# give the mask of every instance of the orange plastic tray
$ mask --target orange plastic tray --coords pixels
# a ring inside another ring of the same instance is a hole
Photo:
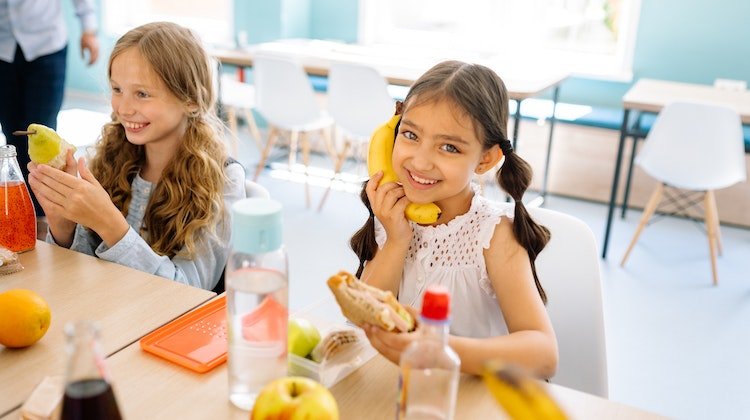
[[[163,326],[147,335],[140,340],[140,345],[142,349],[197,372],[204,373],[223,363],[227,360],[226,297],[223,296]]]

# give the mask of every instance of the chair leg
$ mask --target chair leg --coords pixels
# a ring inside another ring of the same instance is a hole
[[[320,129],[320,133],[323,140],[326,151],[330,158],[335,162],[337,158],[337,154],[336,149],[334,143],[334,136],[333,132],[339,130],[334,130],[331,126]]]
[[[306,206],[307,208],[311,208],[311,201],[309,181],[308,179],[309,169],[310,147],[309,134],[304,132],[300,134],[300,139],[303,155],[304,172],[305,180]]]
[[[707,228],[712,274],[713,284],[715,287],[718,283],[716,253],[716,245],[718,240],[716,234],[716,228],[714,218],[715,200],[713,191],[710,190],[705,192],[704,201],[705,213],[704,215],[706,228]]]
[[[621,261],[620,265],[624,267],[627,259],[634,246],[647,223],[655,211],[658,205],[661,200],[664,189],[664,183],[659,183],[653,192],[648,202],[631,241]]]
[[[230,130],[230,141],[231,145],[230,150],[232,157],[236,158],[238,153],[237,149],[238,127],[236,111],[233,107],[225,107],[226,111],[228,123]]]
[[[254,117],[253,113],[251,109],[244,109],[244,113],[251,135],[257,146],[259,150],[262,150],[262,138],[261,134]]]
[[[294,165],[295,165],[299,142],[300,132],[296,130],[292,130],[290,136],[289,155],[288,159],[289,171],[292,171]]]
[[[258,178],[260,174],[264,168],[269,155],[275,142],[279,135],[279,131],[278,128],[271,126],[269,130],[267,143],[263,151],[254,176],[253,181],[257,182]]]
[[[333,182],[340,172],[344,162],[348,156],[348,152],[351,144],[349,141],[345,141],[344,144],[343,149],[337,158],[334,167],[334,173],[329,182],[328,188],[326,190],[320,202],[317,210],[320,212],[321,211],[329,193],[332,187]]]
[[[720,220],[718,214],[718,210],[715,199],[715,194],[712,193],[713,199],[711,203],[712,207],[711,211],[714,217],[712,221],[715,228],[714,233],[715,231],[715,236],[718,255],[720,256],[723,254],[723,250],[721,237],[720,226]]]

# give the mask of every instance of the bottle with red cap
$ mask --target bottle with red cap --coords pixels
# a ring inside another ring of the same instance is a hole
[[[455,352],[448,346],[450,301],[450,293],[446,287],[434,285],[426,289],[420,316],[419,339],[413,342],[402,352],[400,360],[399,392],[397,419],[453,419],[460,371],[460,360]]]

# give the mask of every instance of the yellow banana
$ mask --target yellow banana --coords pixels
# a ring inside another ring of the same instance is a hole
[[[384,174],[379,185],[390,182],[397,182],[398,180],[392,164],[392,156],[395,139],[395,130],[402,115],[394,115],[388,122],[387,122],[375,130],[371,138],[369,147],[367,163],[369,176],[371,176],[382,170]],[[405,210],[405,214],[408,219],[420,224],[430,224],[436,222],[441,212],[440,208],[433,203],[422,204],[410,203]]]
[[[541,383],[525,374],[519,369],[513,366],[495,362],[487,364],[482,375],[483,379],[491,394],[502,407],[511,419],[567,420],[567,416],[553,399],[549,395]]]

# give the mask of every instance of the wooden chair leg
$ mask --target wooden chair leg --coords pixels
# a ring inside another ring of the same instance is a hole
[[[267,143],[263,151],[254,176],[253,181],[257,182],[258,178],[260,174],[264,168],[269,155],[275,142],[279,135],[279,131],[278,128],[271,126],[269,130]]]
[[[334,166],[334,173],[329,182],[329,184],[320,202],[317,210],[320,212],[321,211],[329,193],[332,187],[332,185],[342,168],[344,163],[348,156],[349,149],[351,144],[349,141],[345,141],[344,145],[342,150],[338,156]]]
[[[648,202],[631,241],[619,265],[624,266],[627,259],[634,246],[643,230],[653,214],[661,200],[664,189],[664,183],[659,183],[653,192]]]
[[[288,161],[289,171],[292,171],[293,167],[296,163],[296,159],[297,155],[299,142],[300,132],[296,130],[292,130],[290,134],[290,138],[289,153]]]
[[[715,199],[715,195],[712,190],[713,199],[711,201],[711,207],[712,207],[711,211],[714,217],[712,221],[714,226],[715,230],[714,229],[715,234],[716,244],[719,257],[723,254],[723,250],[721,237],[720,226],[720,218],[719,220],[718,210]]]
[[[713,285],[716,286],[718,282],[716,255],[716,247],[717,241],[716,232],[716,228],[714,220],[715,214],[714,215],[715,203],[714,192],[710,190],[705,193],[704,200],[704,204],[705,212],[704,217],[707,230],[712,273]]]
[[[306,206],[307,208],[311,208],[311,201],[309,181],[308,179],[309,171],[310,146],[309,137],[308,133],[301,133],[300,139],[303,155],[304,172],[305,180]]]
[[[226,111],[228,123],[230,131],[230,152],[232,157],[236,158],[238,153],[237,149],[238,127],[236,111],[233,107],[225,107]]]
[[[244,109],[244,113],[251,135],[257,146],[259,150],[262,150],[262,138],[261,134],[254,117],[253,113],[251,109]]]

